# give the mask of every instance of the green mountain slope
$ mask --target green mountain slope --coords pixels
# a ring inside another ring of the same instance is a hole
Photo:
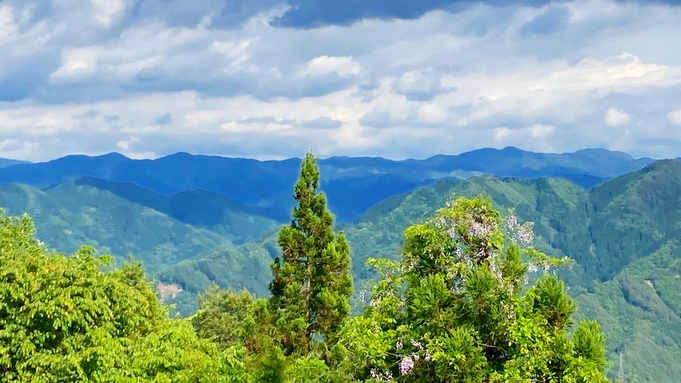
[[[471,197],[480,194],[489,195],[500,210],[514,209],[520,220],[535,222],[535,245],[547,253],[559,256],[568,255],[576,262],[572,269],[560,271],[581,307],[580,315],[596,318],[602,324],[608,338],[609,357],[612,364],[610,375],[615,378],[619,369],[619,353],[622,352],[623,368],[627,381],[646,382],[680,382],[681,351],[681,278],[681,255],[675,246],[681,238],[681,176],[681,164],[675,161],[658,161],[640,170],[614,179],[587,192],[571,182],[559,179],[541,179],[529,180],[484,176],[463,180],[443,181],[379,203],[354,223],[344,228],[353,251],[353,269],[356,291],[367,290],[374,274],[364,266],[367,258],[373,256],[397,258],[399,254],[403,230],[411,224],[423,221],[446,202],[452,194]],[[270,274],[266,264],[277,252],[276,243],[271,237],[248,251],[244,248],[230,251],[220,250],[200,255],[182,263],[195,272],[194,278],[201,279],[200,274],[206,276],[204,286],[211,277],[199,270],[198,263],[214,264],[235,262],[246,254],[259,254],[257,262],[251,260],[251,274],[264,273],[261,285],[251,287],[257,292],[265,291]],[[231,285],[229,278],[212,278],[223,287]],[[173,272],[180,273],[181,267],[176,267]]]
[[[177,286],[180,292],[166,303],[175,305],[176,311],[185,316],[193,314],[198,308],[196,297],[198,293],[205,291],[212,283],[224,288],[230,287],[238,290],[245,288],[258,297],[270,296],[268,285],[272,278],[270,268],[271,261],[280,253],[276,241],[278,232],[273,232],[262,240],[237,246],[227,243],[211,250],[182,261],[159,272],[157,276],[161,282]]]
[[[536,245],[549,253],[569,256],[577,262],[572,269],[561,271],[582,309],[579,315],[595,318],[601,323],[608,338],[609,357],[614,366],[609,373],[615,377],[619,370],[619,353],[622,352],[623,368],[627,381],[646,382],[675,382],[681,380],[681,284],[680,274],[681,255],[676,246],[681,237],[681,164],[675,161],[659,161],[640,170],[617,178],[586,192],[568,182],[553,179],[533,180],[514,180],[485,176],[464,181],[442,182],[384,202],[369,211],[348,230],[348,238],[354,250],[355,268],[359,280],[371,278],[372,274],[361,266],[368,256],[397,256],[401,240],[400,232],[411,223],[427,217],[452,194],[471,196],[481,193],[490,196],[499,208],[513,208],[521,219],[535,222]]]
[[[126,200],[106,191],[102,191],[87,185],[77,185],[71,180],[53,187],[42,190],[23,185],[0,185],[0,206],[4,208],[8,215],[20,215],[27,212],[35,222],[38,236],[48,247],[64,253],[71,253],[84,244],[91,244],[102,252],[109,252],[121,259],[132,253],[135,259],[141,261],[147,270],[152,273],[160,268],[214,248],[228,241],[225,237],[210,231],[193,227],[158,211]]]
[[[185,191],[170,195],[163,195],[131,183],[117,182],[112,182],[90,177],[82,177],[74,181],[76,185],[87,185],[100,190],[105,190],[127,200],[161,212],[188,225],[209,230],[227,238],[233,243],[239,244],[259,239],[266,233],[275,229],[289,217],[282,217],[279,209],[275,210],[244,205],[238,201],[227,196],[211,192],[200,190]]]
[[[635,259],[651,254],[660,248],[671,238],[681,238],[681,164],[674,160],[662,160],[649,165],[643,169],[614,179],[594,189],[589,193],[590,205],[590,223],[591,241],[594,250],[593,255],[579,260],[591,273],[592,277],[604,280],[609,279]]]
[[[600,322],[605,333],[612,366],[611,375],[616,377],[619,370],[620,352],[622,356],[622,371],[626,381],[637,382],[681,382],[681,293],[681,259],[677,245],[678,240],[672,240],[650,256],[637,260],[625,268],[612,280],[601,283],[596,283],[586,291],[581,290],[575,294],[579,309],[576,318],[590,317],[595,318]]]

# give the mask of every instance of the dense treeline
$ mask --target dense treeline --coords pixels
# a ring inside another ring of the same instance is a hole
[[[271,297],[257,299],[246,290],[237,292],[213,287],[201,296],[199,313],[188,319],[169,319],[167,308],[161,304],[139,263],[113,267],[109,256],[97,256],[93,247],[84,247],[71,256],[50,253],[36,238],[30,218],[0,218],[0,373],[4,381],[77,382],[81,381],[236,382],[345,382],[358,381],[437,382],[605,382],[605,340],[596,321],[581,320],[571,332],[576,306],[553,271],[567,260],[552,258],[533,247],[532,224],[520,224],[512,214],[503,218],[486,198],[459,198],[425,222],[411,226],[404,234],[403,258],[399,261],[376,258],[368,262],[383,276],[368,295],[360,299],[365,303],[361,315],[349,317],[352,291],[350,249],[343,233],[333,232],[333,215],[328,211],[324,194],[319,192],[319,171],[311,154],[306,155],[295,190],[296,205],[291,224],[281,229],[278,241],[283,254],[272,265]],[[539,274],[532,285],[527,274]]]

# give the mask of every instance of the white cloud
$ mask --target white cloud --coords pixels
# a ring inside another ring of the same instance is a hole
[[[128,5],[128,0],[90,0],[92,8],[93,19],[100,25],[104,27],[109,27],[120,18],[125,11]]]
[[[249,66],[248,61],[250,57],[248,50],[258,39],[256,38],[239,41],[216,41],[212,43],[209,49],[210,51],[224,56],[227,65],[222,69],[225,73],[235,73],[248,68],[255,73],[259,68],[253,64]]]
[[[431,103],[423,106],[418,110],[418,121],[428,123],[441,123],[447,121],[448,116],[445,110],[436,104]]]
[[[604,119],[604,121],[608,126],[615,127],[627,124],[631,121],[631,116],[622,110],[615,108],[609,108],[606,112]]]
[[[670,121],[676,125],[681,125],[681,109],[677,110],[670,112],[667,116]]]
[[[347,77],[358,74],[361,69],[361,65],[354,60],[352,56],[336,57],[330,57],[326,55],[314,58],[305,64],[304,68],[299,71],[298,76],[301,77],[335,73],[342,77]]]
[[[125,18],[133,13],[129,1],[97,2],[83,8],[87,2],[54,1],[50,18],[31,21],[29,8],[0,6],[0,58],[0,74],[11,79],[16,72],[38,82],[17,97],[24,101],[0,103],[0,128],[27,159],[50,158],[72,152],[96,153],[119,150],[138,155],[179,150],[265,157],[300,155],[300,150],[320,148],[330,154],[380,155],[394,158],[428,156],[438,152],[452,153],[484,146],[518,146],[529,149],[567,151],[596,146],[624,148],[636,155],[679,155],[681,115],[674,101],[681,97],[681,51],[665,48],[681,31],[681,9],[660,5],[648,6],[604,0],[569,1],[570,15],[564,29],[551,35],[536,34],[525,40],[517,30],[544,10],[512,6],[501,9],[478,4],[456,15],[436,10],[414,20],[367,20],[345,27],[331,26],[315,29],[275,28],[266,23],[276,12],[260,13],[238,27],[222,28],[216,25],[222,8],[192,16],[192,23],[174,20]],[[304,129],[297,123],[325,117],[342,122],[341,128],[322,131]],[[157,126],[152,121],[170,112],[173,117],[169,125]],[[101,114],[89,120],[73,118],[95,109]],[[12,95],[0,85],[0,99],[12,99]],[[602,130],[604,122],[617,128]],[[120,118],[107,120],[105,114]],[[210,0],[201,5],[208,10]]]
[[[91,48],[79,48],[75,49],[65,49],[62,53],[62,64],[56,71],[51,74],[52,78],[58,81],[77,79],[84,79],[94,74],[97,68],[98,50]]]
[[[14,19],[13,14],[13,8],[8,5],[0,5],[0,47],[6,43],[15,39],[17,34],[17,26]]]

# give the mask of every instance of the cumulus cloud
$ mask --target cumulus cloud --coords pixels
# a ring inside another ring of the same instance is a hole
[[[603,147],[627,151],[634,155],[679,156],[681,116],[674,101],[681,97],[681,54],[672,44],[681,32],[681,9],[665,3],[649,4],[603,0],[588,1],[481,3],[446,1],[405,2],[397,1],[283,3],[279,1],[159,0],[75,0],[50,3],[7,0],[0,5],[0,125],[3,133],[0,156],[40,161],[71,153],[99,154],[116,150],[137,157],[164,155],[176,151],[268,158],[298,156],[310,147],[322,155],[380,155],[393,158],[424,157],[439,153],[454,153],[486,146],[519,146],[529,150],[569,151],[587,147]]]
[[[0,46],[16,38],[17,29],[12,12],[13,10],[11,6],[4,4],[6,5],[0,5]]]
[[[608,125],[614,127],[624,125],[631,121],[631,116],[625,112],[619,109],[615,108],[608,108],[604,118],[604,122]]]
[[[667,116],[670,121],[674,124],[677,125],[681,125],[681,108],[680,110],[676,110],[672,112],[670,112]]]
[[[342,77],[347,77],[359,73],[361,69],[361,65],[354,60],[352,56],[340,57],[330,57],[326,55],[314,58],[305,64],[303,68],[298,73],[298,77],[303,77],[319,75],[323,75],[335,73]]]
[[[90,0],[94,20],[103,27],[109,27],[122,16],[129,4],[128,0]]]
[[[405,72],[400,76],[395,85],[397,93],[404,95],[410,101],[429,101],[439,94],[447,93],[456,89],[453,87],[446,87],[442,86],[442,76],[447,72],[443,70],[438,71],[428,67],[426,70],[417,70]]]

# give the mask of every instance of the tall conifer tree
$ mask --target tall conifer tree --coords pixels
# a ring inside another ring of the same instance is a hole
[[[350,272],[350,249],[342,231],[337,236],[333,230],[334,217],[328,209],[324,193],[318,192],[319,184],[319,172],[314,155],[308,152],[302,163],[300,176],[296,184],[294,197],[298,204],[293,210],[293,219],[290,226],[283,227],[280,232],[278,242],[282,249],[282,257],[275,260],[271,267],[273,275],[273,279],[269,286],[272,296],[271,301],[276,311],[276,326],[280,332],[282,348],[286,355],[309,355],[313,342],[319,341],[327,350],[336,343],[341,322],[350,314],[349,298],[352,293],[352,278]]]

